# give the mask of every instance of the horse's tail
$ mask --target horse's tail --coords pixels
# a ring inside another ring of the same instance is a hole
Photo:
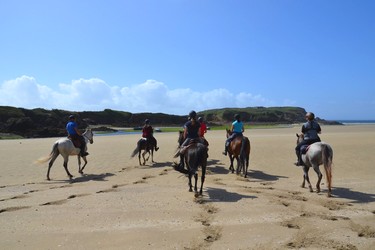
[[[243,136],[241,146],[240,153],[240,158],[242,165],[248,167],[249,163],[250,146],[250,142],[248,138],[248,137]]]
[[[56,142],[53,146],[53,147],[49,155],[47,156],[42,157],[36,160],[35,163],[40,164],[42,164],[48,161],[52,158],[54,154],[58,154],[58,147],[57,149],[58,143]]]
[[[332,180],[332,174],[333,156],[333,152],[332,148],[328,145],[323,143],[322,146],[322,159],[325,170],[326,175],[327,183],[329,190],[331,190]]]
[[[140,139],[137,143],[137,146],[134,150],[131,155],[131,157],[133,157],[140,152],[141,141]]]

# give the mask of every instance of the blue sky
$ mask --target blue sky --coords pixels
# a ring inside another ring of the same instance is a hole
[[[132,112],[158,112],[183,115],[192,110],[200,111],[209,109],[229,107],[280,106],[297,106],[313,112],[319,117],[325,119],[375,119],[375,1],[333,0],[324,1],[286,0],[143,0],[123,1],[73,0],[55,1],[1,0],[0,8],[0,105],[29,108],[62,109],[74,111],[99,111],[107,108]]]

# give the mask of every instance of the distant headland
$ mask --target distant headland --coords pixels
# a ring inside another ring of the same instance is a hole
[[[149,119],[154,127],[165,127],[182,126],[187,120],[187,115],[174,115],[162,113],[135,113],[106,109],[102,111],[86,111],[78,112],[56,109],[48,110],[40,108],[33,109],[29,109],[6,106],[0,106],[0,139],[2,134],[11,134],[26,138],[37,138],[66,136],[65,126],[70,114],[76,114],[80,130],[90,125],[96,127],[101,126],[100,130],[113,127],[139,127],[143,125],[145,119]],[[198,111],[198,116],[201,116],[210,127],[221,126],[231,123],[235,114],[240,114],[244,124],[263,125],[290,124],[303,123],[305,120],[306,109],[298,107],[248,107],[244,108],[227,108]],[[316,117],[321,124],[332,125],[341,125],[342,123],[335,121],[329,121]]]

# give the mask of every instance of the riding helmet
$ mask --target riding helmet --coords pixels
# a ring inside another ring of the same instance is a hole
[[[240,119],[240,115],[239,114],[235,114],[234,116],[235,120],[239,120]]]
[[[197,114],[196,113],[193,109],[192,111],[190,111],[189,115],[189,119],[195,119]]]
[[[145,124],[149,124],[150,123],[149,119],[146,119],[145,122]]]
[[[315,118],[315,117],[314,113],[310,112],[308,112],[307,111],[306,116],[309,120],[314,120]]]
[[[203,118],[201,117],[199,117],[198,120],[199,122],[203,122]]]
[[[69,120],[75,119],[75,116],[74,115],[70,115],[69,118]]]

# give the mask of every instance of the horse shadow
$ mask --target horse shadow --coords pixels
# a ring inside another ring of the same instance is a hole
[[[163,162],[157,163],[159,162],[154,162],[152,163],[141,166],[139,166],[137,167],[141,169],[158,168],[169,167],[174,163],[170,162]]]
[[[276,181],[282,178],[287,178],[289,177],[276,175],[272,175],[262,172],[264,171],[254,170],[250,170],[248,174],[249,178],[253,180],[255,179],[261,181]]]
[[[370,194],[357,191],[353,191],[348,188],[345,188],[338,187],[334,188],[333,189],[333,197],[340,198],[348,199],[352,201],[349,203],[370,203],[375,201],[375,194]]]
[[[227,190],[219,188],[207,188],[206,192],[208,193],[209,198],[208,202],[237,202],[242,199],[248,198],[249,199],[254,199],[259,197],[255,196],[244,195],[232,192],[228,192]]]
[[[207,169],[211,170],[209,171],[215,174],[227,174],[231,171],[230,170],[222,166],[221,166],[215,165],[217,166],[207,166]]]
[[[75,178],[74,178],[71,180],[68,181],[71,183],[76,183],[92,181],[107,181],[106,178],[109,177],[116,175],[112,173],[104,173],[102,174],[84,174],[79,177]]]

